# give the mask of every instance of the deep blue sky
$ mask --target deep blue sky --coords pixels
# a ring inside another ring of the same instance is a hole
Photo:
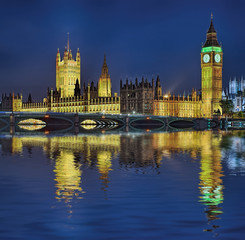
[[[223,88],[227,83],[230,77],[243,75],[245,63],[245,33],[244,29],[245,23],[245,1],[234,0],[230,1],[221,0],[189,1],[176,0],[166,1],[161,0],[119,1],[114,0],[46,1],[16,0],[17,1],[1,1],[0,16],[1,35],[0,42],[0,60],[1,92],[23,92],[25,100],[28,93],[32,91],[33,99],[39,99],[46,96],[46,90],[48,86],[55,87],[55,62],[57,47],[63,54],[67,39],[66,33],[70,31],[70,46],[75,56],[76,49],[80,48],[82,60],[81,70],[82,74],[82,81],[98,81],[103,61],[103,54],[106,53],[108,66],[112,81],[113,90],[119,92],[119,85],[121,77],[125,83],[127,77],[134,80],[137,75],[140,79],[143,75],[149,79],[159,74],[164,92],[169,90],[176,93],[190,90],[193,87],[200,89],[200,57],[201,43],[205,42],[206,32],[210,23],[210,13],[214,13],[214,25],[218,35],[218,41],[222,42],[224,53]]]

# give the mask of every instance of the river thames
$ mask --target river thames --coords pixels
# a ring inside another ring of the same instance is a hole
[[[244,239],[245,233],[245,210],[244,206],[245,188],[245,131],[184,131],[155,133],[147,132],[128,132],[96,134],[62,135],[42,134],[32,135],[18,134],[12,135],[2,134],[0,140],[1,159],[0,164],[0,239],[7,240],[23,239],[27,240],[60,239],[110,240],[157,239],[223,239]]]

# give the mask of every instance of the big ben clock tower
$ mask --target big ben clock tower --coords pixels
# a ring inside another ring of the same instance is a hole
[[[203,117],[207,118],[211,118],[215,112],[219,111],[222,112],[220,105],[220,101],[222,98],[222,74],[223,56],[223,52],[221,47],[218,42],[217,38],[217,34],[214,28],[213,21],[213,17],[211,14],[211,21],[209,29],[207,33],[206,42],[202,47],[201,54],[201,67],[202,89],[202,111]]]

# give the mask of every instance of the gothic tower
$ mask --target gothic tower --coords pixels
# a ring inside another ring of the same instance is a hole
[[[104,63],[102,67],[102,71],[101,75],[99,79],[98,86],[98,97],[111,97],[111,81],[110,76],[108,72],[108,67],[106,63],[106,57],[104,54]]]
[[[79,86],[80,84],[80,54],[79,49],[77,49],[76,60],[73,59],[71,50],[69,44],[69,34],[68,37],[67,47],[65,47],[64,56],[62,60],[61,61],[59,50],[58,48],[56,59],[56,87],[57,89],[60,93],[61,98],[74,96],[74,92],[76,80],[78,79]]]
[[[222,74],[223,56],[223,52],[221,47],[217,39],[217,34],[214,28],[213,21],[213,15],[211,15],[211,21],[209,29],[207,33],[206,40],[205,44],[202,46],[201,55],[201,68],[202,90],[202,109],[203,117],[208,118],[212,117],[215,112],[220,111],[221,113],[220,101],[222,98]]]
[[[160,99],[162,96],[162,89],[159,76],[157,76],[156,84],[155,91],[155,99]]]

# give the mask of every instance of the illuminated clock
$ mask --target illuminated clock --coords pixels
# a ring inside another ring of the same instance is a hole
[[[207,54],[206,53],[203,57],[203,61],[206,63],[208,63],[210,59],[210,56]]]
[[[220,54],[216,54],[215,57],[215,62],[219,63],[221,59],[221,58]]]

